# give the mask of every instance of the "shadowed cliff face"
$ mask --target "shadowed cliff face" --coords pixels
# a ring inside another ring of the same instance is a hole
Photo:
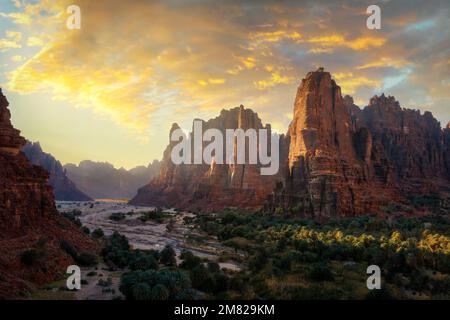
[[[280,138],[280,170],[276,176],[261,176],[255,168],[250,165],[239,166],[219,165],[212,166],[196,165],[174,165],[170,160],[170,153],[175,143],[170,143],[164,154],[160,174],[145,187],[139,190],[138,195],[132,200],[132,204],[140,204],[199,209],[209,211],[235,206],[257,209],[261,208],[273,212],[278,208],[296,215],[318,219],[365,214],[378,211],[382,205],[395,201],[403,202],[412,191],[421,194],[437,191],[448,183],[450,175],[450,128],[441,130],[440,125],[428,111],[421,115],[418,111],[401,108],[395,98],[382,96],[372,98],[368,106],[361,110],[349,96],[342,97],[340,88],[329,73],[321,69],[308,73],[299,86],[295,101],[293,118],[286,135]],[[221,112],[220,116],[204,123],[204,128],[259,128],[263,125],[256,114],[241,107]],[[171,132],[179,127],[174,125]]]
[[[49,175],[43,168],[31,164],[20,150],[25,145],[25,139],[20,136],[20,132],[12,127],[8,107],[8,102],[0,89],[0,253],[0,298],[8,298],[17,296],[22,292],[31,288],[36,284],[41,284],[52,280],[64,273],[68,265],[73,264],[73,259],[60,249],[59,244],[62,239],[69,241],[79,250],[96,250],[96,244],[77,227],[58,213],[55,207],[53,192],[47,181]],[[24,267],[19,258],[23,252],[33,247],[42,254],[39,263]]]
[[[284,163],[280,163],[280,169],[276,175],[270,176],[261,176],[260,171],[261,166],[257,164],[219,164],[215,163],[198,165],[194,164],[188,164],[174,165],[171,159],[171,151],[178,142],[171,142],[164,152],[160,173],[146,186],[140,189],[137,195],[130,203],[140,205],[172,206],[181,208],[210,211],[226,207],[259,208],[267,195],[275,186],[277,181],[282,180],[283,167]],[[271,132],[270,126],[263,127],[258,115],[251,110],[242,106],[229,110],[222,110],[219,116],[206,122],[203,120],[202,127],[203,131],[214,128],[220,130],[225,137],[225,129],[267,129],[269,136]],[[285,154],[287,149],[283,135],[280,139],[280,148]],[[171,128],[169,138],[173,131],[179,128],[176,123]],[[226,154],[225,146],[222,154]],[[204,143],[204,147],[209,143]]]
[[[75,184],[67,177],[66,172],[59,161],[58,161],[50,154],[43,152],[39,143],[33,143],[28,141],[22,149],[22,151],[32,164],[40,166],[46,170],[49,174],[49,185],[53,188],[55,199],[65,201],[88,201],[92,200],[91,198],[79,190]]]

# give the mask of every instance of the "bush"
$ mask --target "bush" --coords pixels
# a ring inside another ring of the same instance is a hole
[[[148,284],[144,283],[137,283],[133,288],[133,299],[136,300],[151,300],[152,298],[152,290],[151,288]]]
[[[219,273],[221,270],[220,265],[216,262],[208,262],[208,270],[212,273]]]
[[[168,245],[161,251],[160,256],[160,263],[161,263],[167,266],[176,266],[176,254],[174,250],[171,246]]]
[[[180,256],[181,259],[183,260],[180,266],[181,268],[191,270],[201,264],[201,259],[193,254],[192,252],[188,251],[183,251]]]
[[[156,284],[151,291],[151,299],[154,300],[168,300],[169,296],[169,291],[165,286],[161,284]]]
[[[158,262],[153,255],[149,254],[143,254],[145,255],[140,255],[136,257],[135,258],[130,264],[130,268],[133,270],[145,270],[152,269],[157,270],[159,267]]]
[[[166,269],[158,271],[154,270],[128,272],[122,275],[120,287],[120,291],[124,294],[127,299],[135,300],[135,287],[140,284],[145,284],[153,291],[154,287],[158,285],[163,285],[167,290],[169,292],[168,299],[176,299],[184,295],[183,292],[191,289],[191,282],[184,272],[180,271],[174,271]],[[164,291],[162,287],[154,290],[155,296],[157,292],[160,297],[163,297]],[[142,297],[144,295],[142,286],[137,292],[142,293]]]
[[[97,265],[98,261],[97,257],[95,254],[88,252],[83,252],[79,254],[77,259],[76,261],[83,266],[93,266]]]
[[[115,212],[113,213],[109,216],[109,218],[110,220],[115,221],[120,221],[125,219],[125,214],[121,212]]]
[[[92,237],[96,238],[100,238],[104,237],[104,233],[102,229],[100,228],[96,228],[92,233]]]
[[[61,240],[60,242],[60,246],[62,250],[63,250],[68,254],[75,260],[77,260],[78,254],[78,253],[74,246],[70,242],[65,240]]]
[[[39,255],[36,249],[31,249],[23,252],[21,256],[21,261],[24,265],[29,266],[33,265],[35,262],[39,260]]]
[[[323,263],[317,263],[313,265],[309,275],[310,278],[315,281],[331,281],[334,279],[333,274],[330,270],[329,266],[327,264]]]

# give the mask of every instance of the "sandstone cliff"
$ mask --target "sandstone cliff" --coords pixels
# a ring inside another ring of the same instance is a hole
[[[394,97],[374,96],[366,108],[360,109],[350,96],[342,97],[340,88],[332,78],[331,74],[320,68],[314,72],[309,72],[300,84],[295,101],[293,118],[286,135],[280,138],[280,170],[276,176],[261,176],[254,167],[247,165],[234,166],[226,165],[207,166],[203,165],[174,165],[170,160],[170,153],[174,145],[170,143],[164,154],[161,171],[158,176],[139,192],[131,203],[197,209],[209,211],[230,207],[262,208],[273,213],[279,209],[285,213],[317,219],[323,219],[379,212],[381,207],[391,203],[408,203],[408,197],[415,194],[422,195],[440,191],[450,184],[450,128],[441,129],[439,122],[428,112],[421,114],[418,110],[402,109]],[[250,110],[241,107],[221,112],[220,116],[204,123],[204,128],[262,128],[261,120]],[[179,127],[175,124],[170,132]]]
[[[62,239],[69,241],[79,250],[96,250],[96,244],[77,227],[58,213],[55,207],[53,191],[47,182],[48,174],[43,168],[31,164],[20,150],[25,143],[25,139],[20,136],[20,132],[12,127],[10,120],[11,115],[8,109],[8,103],[0,88],[0,280],[0,298],[7,298],[16,297],[38,284],[53,280],[64,273],[68,265],[73,264],[73,259],[60,249],[59,244]],[[36,262],[28,266],[24,265],[19,257],[28,249],[35,249],[39,254]]]
[[[50,154],[43,152],[39,142],[34,143],[28,141],[22,149],[22,151],[31,163],[43,167],[49,174],[49,184],[53,189],[54,195],[56,200],[69,201],[88,201],[93,200],[89,196],[80,191],[75,184],[67,177],[66,172],[59,161],[57,160]]]
[[[284,170],[279,170],[279,174],[272,176],[260,176],[260,164],[254,164],[189,164],[173,165],[170,156],[172,149],[177,143],[172,141],[164,152],[161,168],[158,176],[153,179],[148,185],[140,189],[135,198],[130,201],[131,204],[140,205],[171,206],[189,209],[209,211],[227,207],[259,208],[267,196],[275,186],[278,180],[282,180],[281,174]],[[202,123],[203,132],[211,128],[219,129],[225,137],[225,129],[267,129],[268,135],[272,134],[270,125],[263,126],[259,116],[251,110],[242,106],[229,110],[222,110],[218,117]],[[283,135],[280,140],[280,149],[286,150],[285,139]],[[179,128],[177,124],[173,124],[169,136],[175,129]],[[224,145],[224,154],[226,153]]]
[[[335,216],[351,216],[369,212],[375,209],[380,200],[380,195],[374,193],[377,186],[371,183],[370,168],[371,139],[369,133],[357,129],[357,115],[360,109],[353,105],[353,101],[350,97],[342,98],[340,88],[331,77],[330,73],[321,70],[309,73],[299,86],[294,106],[294,116],[287,133],[290,138],[290,145],[288,159],[288,170],[284,188],[276,190],[269,201],[268,207],[273,210],[277,207],[288,208],[297,214],[318,219]]]

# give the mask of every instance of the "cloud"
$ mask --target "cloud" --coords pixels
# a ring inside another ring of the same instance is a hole
[[[406,96],[406,90],[400,90],[400,85],[426,93],[431,101],[450,101],[448,86],[449,73],[448,66],[448,19],[439,4],[429,7],[419,2],[412,10],[393,2],[383,3],[383,29],[372,32],[365,27],[365,7],[350,1],[321,3],[305,1],[286,1],[275,5],[265,1],[240,3],[232,1],[215,4],[203,1],[98,1],[78,0],[82,15],[81,30],[66,30],[65,25],[65,9],[72,1],[44,1],[22,2],[15,12],[0,13],[16,24],[29,48],[22,48],[17,34],[10,34],[0,41],[0,51],[10,49],[35,50],[33,56],[8,74],[8,88],[21,94],[43,92],[73,105],[92,109],[100,115],[108,117],[138,136],[153,130],[162,130],[162,123],[177,121],[188,126],[194,117],[208,118],[217,114],[221,109],[243,104],[251,106],[281,128],[290,122],[284,115],[291,112],[297,85],[307,72],[321,66],[330,71],[345,93],[355,95],[355,101],[367,101],[375,90],[380,90],[405,68],[410,70],[402,81],[388,89],[398,89],[402,98]],[[438,34],[427,34],[405,31],[406,26],[428,20],[432,17],[434,22],[429,27],[444,30]],[[17,55],[29,57],[28,53],[19,51]]]
[[[44,42],[41,38],[33,36],[27,39],[27,46],[31,47],[35,46],[39,47],[44,46]]]
[[[19,55],[16,55],[11,57],[11,61],[16,62],[21,62],[23,59],[23,57]]]
[[[20,43],[22,36],[21,32],[10,31],[6,31],[5,34],[6,38],[0,39],[0,52],[9,51],[7,50],[21,48],[21,44]]]

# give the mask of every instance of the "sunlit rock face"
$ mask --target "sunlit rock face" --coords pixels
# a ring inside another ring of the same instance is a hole
[[[428,111],[421,115],[419,111],[401,108],[395,97],[374,96],[367,107],[361,110],[349,96],[341,97],[341,90],[332,79],[330,74],[320,69],[315,72],[310,72],[302,82],[298,90],[294,108],[294,118],[289,128],[288,135],[290,142],[288,159],[289,169],[284,188],[277,189],[269,198],[266,208],[272,211],[279,207],[298,213],[306,217],[324,219],[334,216],[351,216],[379,211],[381,205],[397,202],[404,202],[411,194],[426,194],[439,191],[448,184],[449,170],[449,129],[442,130],[438,121]]]
[[[96,250],[96,244],[78,228],[58,213],[55,206],[53,191],[48,184],[48,174],[43,168],[31,164],[20,150],[25,144],[25,140],[11,124],[7,100],[0,89],[0,253],[0,298],[8,298],[18,296],[22,292],[31,288],[36,284],[41,284],[53,280],[64,272],[68,265],[72,264],[74,260],[60,249],[59,244],[62,239],[69,241],[79,250]],[[20,261],[20,257],[23,252],[31,248],[35,248],[39,243],[39,248],[45,253],[45,257],[35,265],[26,268]]]
[[[188,164],[174,165],[170,158],[173,147],[178,143],[172,141],[165,150],[159,175],[152,180],[148,185],[140,189],[136,197],[131,200],[131,204],[146,205],[168,206],[206,211],[218,210],[227,207],[238,207],[255,209],[261,207],[268,194],[274,189],[277,181],[283,180],[282,176],[284,163],[281,163],[277,174],[269,176],[260,175],[260,164],[218,164],[214,162],[210,165],[204,164]],[[257,114],[241,106],[228,110],[222,110],[218,117],[202,122],[203,132],[211,128],[220,130],[225,137],[225,129],[267,129],[268,135],[272,134],[270,125],[264,126]],[[280,149],[284,155],[287,149],[284,136],[280,137]],[[170,133],[179,128],[177,124],[173,124]],[[226,145],[222,154],[226,154]],[[203,143],[204,148],[208,143]]]
[[[342,97],[341,90],[329,73],[320,68],[316,71],[309,72],[298,88],[294,106],[293,118],[286,135],[280,137],[280,170],[275,176],[261,176],[255,166],[247,165],[174,165],[169,158],[174,142],[165,151],[160,174],[145,187],[140,189],[132,204],[139,204],[193,208],[208,211],[231,207],[261,208],[273,213],[279,208],[284,213],[321,220],[333,217],[353,216],[379,212],[381,206],[394,202],[406,202],[408,196],[414,193],[423,194],[438,191],[449,184],[450,170],[450,128],[442,129],[431,113],[401,108],[395,98],[382,95],[373,97],[365,108],[360,109],[350,96]],[[261,120],[250,110],[241,107],[227,111],[223,110],[220,116],[203,123],[203,128],[262,128]],[[179,127],[175,124],[172,131]]]
[[[284,188],[276,190],[269,203],[272,210],[278,207],[288,208],[297,214],[318,219],[326,218],[334,216],[351,216],[364,213],[375,208],[377,204],[377,199],[369,199],[372,192],[370,182],[370,166],[371,138],[369,132],[357,128],[356,117],[359,112],[359,108],[353,105],[353,101],[349,96],[344,100],[341,95],[341,90],[329,73],[320,69],[316,71],[308,73],[299,86],[294,105],[294,115],[287,134],[290,140],[288,159],[288,170]]]

